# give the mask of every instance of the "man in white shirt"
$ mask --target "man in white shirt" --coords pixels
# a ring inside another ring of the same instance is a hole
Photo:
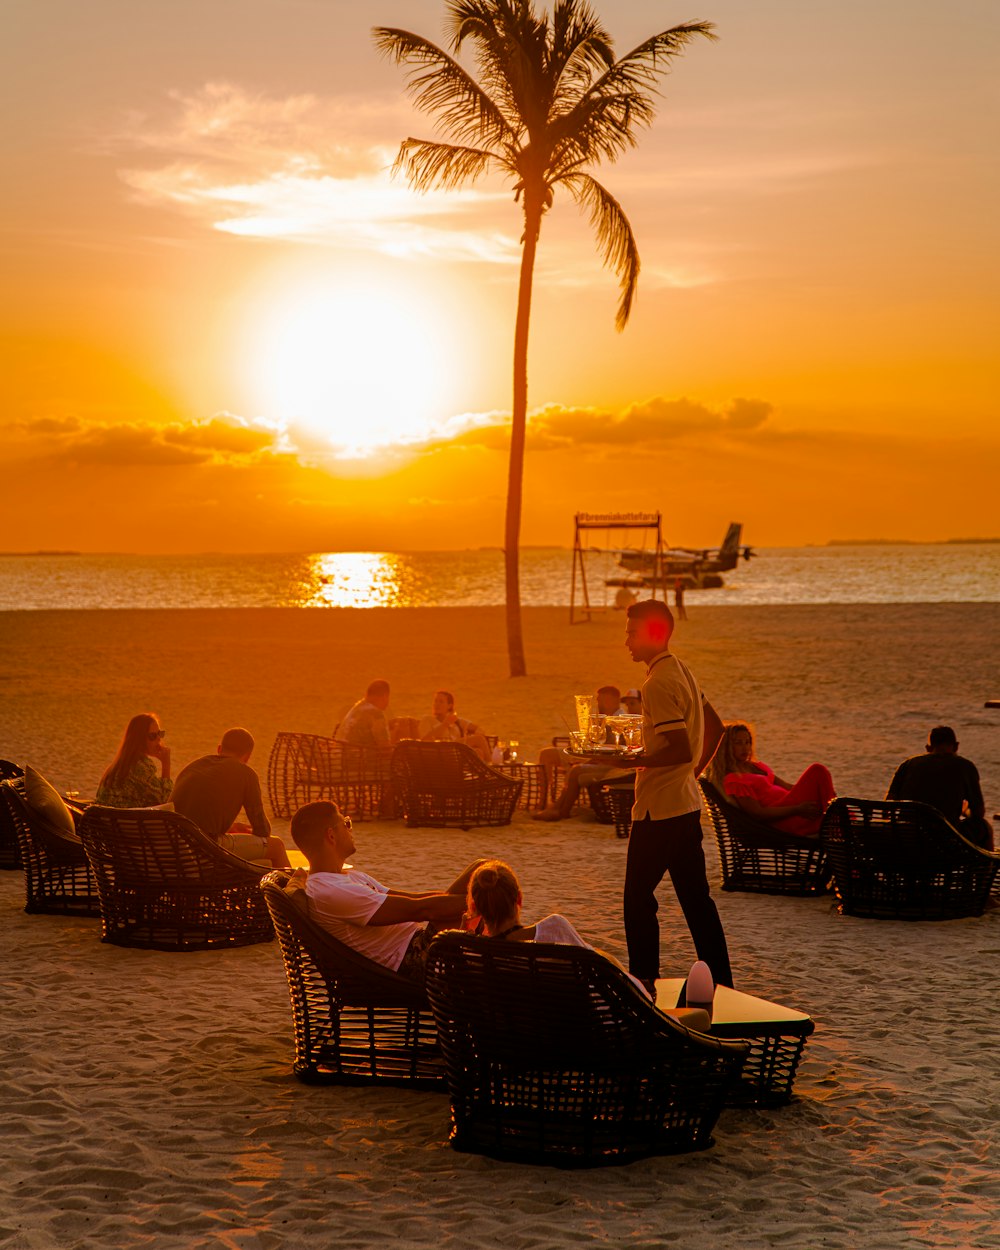
[[[482,860],[475,861],[445,893],[410,893],[390,889],[366,873],[354,869],[345,862],[355,851],[351,822],[332,801],[318,801],[303,806],[294,815],[290,826],[293,839],[311,865],[305,888],[309,903],[309,915],[333,936],[379,964],[414,979],[422,979],[426,952],[438,929],[458,927],[465,912],[469,877]]]
[[[692,672],[668,649],[674,620],[665,602],[649,599],[628,606],[626,644],[634,662],[646,663],[648,672],[642,686],[643,751],[636,761],[635,803],[628,850],[624,894],[624,921],[631,973],[648,985],[659,976],[659,931],[655,891],[668,871],[700,959],[709,965],[716,984],[733,985],[725,933],[707,881],[700,820],[701,800],[696,778],[714,753],[725,728],[713,707],[705,699]]]

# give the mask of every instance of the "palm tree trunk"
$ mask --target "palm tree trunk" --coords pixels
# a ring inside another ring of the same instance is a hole
[[[512,421],[504,538],[506,623],[510,677],[526,676],[520,599],[519,558],[528,385],[527,369],[530,313],[534,265],[541,220],[541,205],[525,192],[525,231],[523,243],[514,339]]]

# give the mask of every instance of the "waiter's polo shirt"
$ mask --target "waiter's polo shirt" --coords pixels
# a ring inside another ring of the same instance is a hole
[[[655,820],[668,819],[701,810],[700,794],[695,776],[695,769],[702,753],[704,738],[704,698],[697,681],[685,664],[667,650],[652,658],[642,688],[643,728],[643,753],[651,755],[667,745],[666,735],[672,731],[685,730],[690,744],[691,761],[673,766],[636,769],[635,800],[632,813],[633,821],[648,817]]]

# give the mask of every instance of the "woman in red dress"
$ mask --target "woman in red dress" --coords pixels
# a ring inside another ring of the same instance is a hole
[[[830,771],[822,764],[811,764],[794,784],[781,780],[769,766],[754,758],[753,737],[750,727],[741,721],[727,725],[715,755],[705,771],[706,778],[735,806],[785,832],[803,835],[818,834],[824,812],[836,796]]]

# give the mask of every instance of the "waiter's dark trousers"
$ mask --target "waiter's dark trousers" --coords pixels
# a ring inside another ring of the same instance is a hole
[[[647,817],[633,822],[629,841],[624,892],[624,922],[631,974],[641,979],[655,979],[659,974],[659,928],[655,892],[665,873],[669,874],[700,959],[707,963],[717,984],[732,986],[732,976],[725,933],[707,880],[699,810],[673,818],[654,820]]]

